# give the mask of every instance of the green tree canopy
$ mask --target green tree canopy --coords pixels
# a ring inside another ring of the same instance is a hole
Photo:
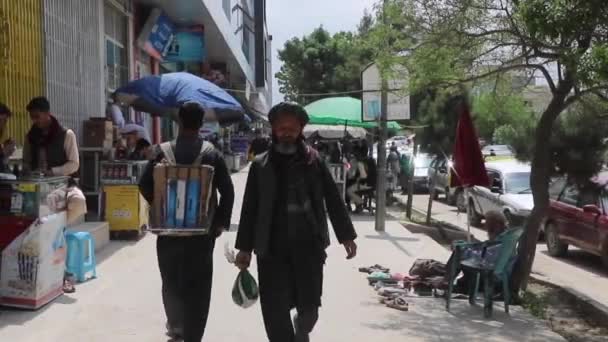
[[[356,91],[361,89],[360,74],[365,65],[369,64],[373,58],[373,51],[364,44],[363,39],[368,33],[373,23],[372,19],[369,15],[364,17],[359,27],[359,33],[347,32],[340,32],[332,35],[321,26],[308,35],[301,38],[296,37],[286,42],[284,47],[279,52],[279,59],[284,63],[276,75],[281,91],[287,100],[300,102],[306,104],[324,97],[324,95],[303,97],[298,94],[322,94],[336,92]],[[360,93],[353,93],[348,96],[360,97]]]
[[[520,246],[521,262],[517,272],[515,288],[525,284],[533,263],[540,224],[549,204],[548,188],[556,155],[552,153],[549,142],[553,135],[553,127],[560,114],[583,97],[594,96],[605,99],[608,89],[608,7],[605,0],[473,0],[460,1],[438,0],[386,0],[387,20],[395,17],[400,26],[399,30],[388,20],[382,23],[383,31],[407,31],[408,43],[399,54],[410,73],[412,91],[466,83],[498,75],[510,74],[523,75],[537,75],[544,78],[551,92],[549,103],[538,117],[531,142],[535,149],[532,155],[531,187],[534,199],[534,208],[526,224],[525,240]],[[385,39],[390,39],[391,34],[384,34]],[[499,133],[504,134],[507,129],[501,129]]]

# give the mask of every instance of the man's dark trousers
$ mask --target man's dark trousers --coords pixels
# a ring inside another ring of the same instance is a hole
[[[324,256],[319,256],[314,253],[307,254],[296,253],[289,255],[258,257],[258,272],[260,287],[260,300],[266,331],[270,342],[308,342],[308,335],[313,329],[318,319],[318,313],[321,300],[323,278]],[[291,310],[294,306],[297,311],[294,328],[291,319]]]
[[[157,253],[162,282],[163,301],[169,325],[173,328],[183,329],[184,342],[200,342],[203,337],[208,317],[212,285],[214,237],[208,236],[174,237],[162,236],[157,238]]]

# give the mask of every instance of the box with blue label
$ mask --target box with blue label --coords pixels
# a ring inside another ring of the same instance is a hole
[[[160,163],[154,168],[154,200],[149,231],[162,235],[199,235],[208,233],[211,215],[209,211],[213,193],[212,184],[214,172],[213,166],[191,166],[169,165]]]

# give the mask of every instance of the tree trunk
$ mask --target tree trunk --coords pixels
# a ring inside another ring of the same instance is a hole
[[[559,115],[565,108],[566,98],[575,84],[569,74],[558,86],[551,101],[539,120],[536,128],[534,152],[532,160],[530,182],[534,203],[534,207],[525,224],[525,232],[518,249],[519,257],[513,274],[513,292],[517,293],[521,290],[525,290],[533,265],[539,233],[541,223],[546,214],[549,204],[549,180],[553,173],[553,165],[551,155],[550,142],[553,124]]]

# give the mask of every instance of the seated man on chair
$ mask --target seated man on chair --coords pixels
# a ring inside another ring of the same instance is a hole
[[[493,241],[497,237],[508,229],[507,224],[507,220],[504,214],[498,211],[488,211],[485,216],[485,220],[484,227],[488,234],[488,241]],[[454,288],[454,293],[468,293],[468,287],[469,281],[473,281],[473,275],[463,270],[463,276],[456,282],[456,286]],[[472,258],[476,256],[474,251],[467,250],[463,252],[462,259]],[[496,284],[495,293],[501,293],[501,284]],[[494,250],[494,251],[498,249],[490,247],[486,250],[486,255]],[[448,263],[448,269],[453,261],[451,257]],[[483,282],[483,279],[479,280]]]
[[[346,188],[347,196],[347,203],[350,208],[350,201],[354,202],[356,208],[355,213],[359,213],[363,211],[364,201],[362,197],[362,192],[372,189],[369,185],[368,179],[369,179],[367,163],[366,162],[366,154],[363,154],[363,148],[359,148],[351,160],[351,167],[348,172],[347,189]]]

